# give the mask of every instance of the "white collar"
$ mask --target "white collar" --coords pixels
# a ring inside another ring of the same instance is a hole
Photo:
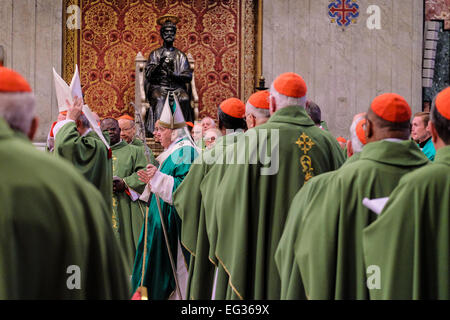
[[[383,141],[386,141],[399,143],[404,141],[406,141],[401,139],[395,138],[386,138],[388,139],[383,139]]]

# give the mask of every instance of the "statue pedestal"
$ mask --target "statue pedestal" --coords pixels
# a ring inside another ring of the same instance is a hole
[[[164,150],[164,149],[160,143],[156,142],[154,138],[146,138],[146,142],[149,148],[151,149],[153,153],[155,158],[159,156]]]

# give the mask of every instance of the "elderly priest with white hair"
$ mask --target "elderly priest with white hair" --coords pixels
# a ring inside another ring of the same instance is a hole
[[[181,225],[181,220],[173,204],[173,194],[187,174],[193,161],[197,157],[198,153],[185,127],[186,123],[176,97],[171,109],[167,99],[160,118],[155,125],[154,137],[164,148],[164,152],[157,157],[159,168],[152,165],[147,165],[147,170],[138,172],[142,180],[148,184],[140,199],[147,201],[151,191],[148,210],[138,244],[132,279],[133,292],[137,292],[134,297],[147,298],[151,300],[162,300],[171,298],[180,299],[184,298],[188,275],[189,253],[180,245]],[[164,217],[162,223],[160,216]]]

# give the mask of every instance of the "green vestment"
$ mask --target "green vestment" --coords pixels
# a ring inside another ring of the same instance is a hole
[[[112,209],[112,161],[108,157],[108,150],[95,132],[91,130],[86,136],[81,136],[77,130],[75,122],[69,122],[62,127],[56,135],[55,140],[54,154],[55,154],[71,162],[85,177],[89,181],[96,186],[103,196],[108,207]],[[109,144],[109,135],[105,130],[104,135]]]
[[[324,196],[323,189],[333,178],[337,171],[325,173],[311,179],[297,194],[292,201],[291,209],[289,211],[283,232],[275,254],[275,259],[281,282],[281,294],[280,298],[283,300],[297,300],[306,299],[306,297],[300,275],[300,271],[295,260],[295,242],[297,235],[300,217],[301,208],[306,208],[308,204],[317,201],[323,201],[319,198]],[[346,161],[343,166],[347,165]]]
[[[301,277],[293,284],[286,285],[290,292],[283,295],[288,298],[305,294],[308,299],[368,299],[368,290],[366,286],[366,270],[363,259],[362,242],[362,230],[378,217],[361,203],[365,197],[370,199],[387,197],[396,186],[403,175],[429,163],[427,159],[413,141],[394,142],[386,141],[378,141],[365,145],[358,160],[344,166],[325,181],[318,178],[316,186],[314,179],[310,182],[311,193],[300,191],[292,202],[289,214],[293,216],[290,222],[296,226],[285,231],[296,233],[293,237],[286,235],[295,242],[288,244],[286,248],[295,248],[295,263],[299,268]],[[280,262],[279,269],[287,268]],[[304,293],[295,293],[295,287],[300,292],[304,289]]]
[[[359,153],[355,153],[350,157],[348,159],[347,154],[348,153],[344,153],[346,154],[346,160],[344,164],[345,165],[351,164],[352,163],[360,159],[361,153],[362,152],[357,152]]]
[[[144,143],[141,139],[137,138],[134,138],[132,142],[131,141],[131,145],[133,145],[139,147],[144,147],[145,144]]]
[[[125,192],[113,194],[113,216],[112,220],[114,230],[118,233],[120,241],[128,262],[128,273],[131,274],[132,270],[137,246],[144,219],[144,215],[147,208],[146,204],[138,199],[132,200],[132,193],[127,189]],[[127,187],[132,189],[138,193],[142,193],[146,184],[140,181],[136,171],[145,170],[147,162],[142,148],[136,147],[129,145],[124,141],[122,141],[111,147],[112,151],[112,155],[113,175],[123,179]]]
[[[275,259],[280,276],[281,282],[281,300],[298,300],[306,298],[298,266],[295,262],[295,240],[297,235],[298,221],[295,221],[299,218],[295,212],[293,213],[288,213],[288,217],[275,255]],[[319,199],[322,195],[321,190],[333,177],[337,171],[325,173],[313,178],[309,183],[305,185],[292,201],[296,206],[292,206],[291,210],[298,212],[298,208],[303,208],[307,206],[308,202],[323,201]],[[346,166],[356,161],[360,158],[361,153],[359,152],[354,154],[346,160],[342,167]]]
[[[130,145],[142,149],[145,155],[147,149],[149,153],[147,161],[149,160],[150,162],[150,164],[152,164],[158,167],[159,165],[156,160],[152,151],[147,145],[147,148],[143,141],[137,138],[135,138],[131,143]],[[146,157],[147,159],[147,154]]]
[[[145,228],[143,226],[140,236],[134,266],[132,280],[133,294],[141,284],[142,269],[144,245],[145,240],[147,241],[146,259],[143,286],[147,287],[148,291],[148,296],[150,300],[160,300],[167,299],[175,291],[175,281],[172,270],[162,228],[158,209],[155,194],[152,194],[150,204],[148,211],[147,238],[145,239]],[[158,157],[157,160],[161,162],[159,170],[162,174],[173,177],[172,194],[179,186],[187,174],[192,163],[197,155],[195,148],[185,139],[179,141]],[[179,263],[177,258],[179,245],[179,240],[181,233],[181,221],[174,206],[160,199],[161,208],[168,234],[171,249],[175,264]],[[187,263],[189,260],[189,253],[183,249],[184,257]]]
[[[434,162],[403,177],[394,191],[390,194],[389,199],[379,218],[375,222],[365,229],[363,243],[366,266],[378,266],[380,273],[380,287],[369,290],[371,299],[450,299],[450,157],[450,145],[437,150]]]
[[[23,135],[14,134],[0,117],[0,174],[3,180],[0,187],[0,299],[127,299],[129,292],[129,281],[125,271],[125,260],[119,244],[112,231],[110,221],[110,209],[106,205],[99,191],[68,163],[36,149]]]
[[[215,268],[209,258],[209,251],[210,247],[205,224],[206,215],[212,214],[209,212],[205,212],[205,206],[202,200],[202,194],[200,186],[204,178],[215,164],[220,165],[225,164],[225,159],[222,157],[226,146],[235,142],[235,136],[237,132],[218,139],[212,150],[206,150],[197,158],[183,182],[174,194],[174,205],[182,221],[183,225],[181,239],[183,246],[191,253],[191,257],[189,267],[189,278],[186,296],[190,299],[210,299],[211,297],[214,273]]]
[[[296,106],[291,106],[282,109],[273,114],[267,123],[247,131],[237,143],[228,148],[236,148],[241,155],[245,154],[245,164],[228,165],[220,186],[216,193],[217,244],[215,255],[229,276],[229,285],[226,293],[216,291],[219,297],[247,299],[280,299],[280,279],[275,265],[274,254],[282,232],[291,200],[306,181],[319,174],[339,168],[344,161],[342,152],[335,138],[328,132],[316,127],[303,108]],[[266,147],[269,151],[269,159],[261,157],[268,154]]]
[[[217,232],[218,230],[215,206],[217,197],[216,196],[216,192],[226,171],[227,165],[226,159],[236,160],[230,155],[237,155],[237,143],[233,143],[233,147],[228,147],[225,151],[227,153],[222,155],[223,162],[212,166],[201,182],[200,188],[205,215],[204,214],[205,224],[208,240],[209,248],[208,260],[215,266],[215,275],[212,283],[206,283],[203,278],[202,282],[205,286],[212,287],[212,292],[211,297],[216,300],[231,299],[232,290],[229,290],[229,277],[227,273],[216,257]],[[231,145],[231,141],[229,141],[226,145]],[[242,136],[238,136],[237,139],[242,138]]]

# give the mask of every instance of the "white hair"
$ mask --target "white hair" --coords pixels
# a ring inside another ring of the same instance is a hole
[[[171,141],[173,142],[182,138],[187,135],[186,134],[184,128],[181,128],[177,129],[173,129],[172,132],[171,137]]]
[[[289,97],[279,93],[274,87],[272,83],[270,90],[270,94],[275,98],[277,110],[290,106],[300,106],[304,108],[305,108],[307,99],[306,95],[300,98]]]
[[[253,115],[255,118],[260,119],[265,119],[270,117],[270,111],[269,109],[265,109],[257,108],[250,103],[248,101],[246,104],[246,113],[249,114]]]
[[[130,128],[134,128],[135,126],[135,122],[134,120],[126,119],[120,119],[118,120],[119,124],[119,127],[121,122],[122,122],[122,123],[126,121],[127,124],[130,124]]]
[[[222,136],[221,132],[218,129],[214,128],[210,128],[212,129],[208,129],[205,133],[205,134],[204,138],[206,139],[210,136],[215,136],[217,138]]]
[[[0,93],[0,117],[3,117],[12,129],[20,131],[24,133],[24,134],[28,134],[31,127],[31,124],[34,117],[35,107],[35,98],[33,93],[8,93]]]
[[[363,144],[358,137],[356,131],[356,127],[359,121],[363,120],[364,118],[364,116],[358,116],[352,123],[350,129],[350,133],[353,151],[354,153],[358,153],[361,152],[364,146]]]
[[[201,122],[202,123],[206,120],[208,120],[214,128],[215,126],[216,128],[216,124],[214,120],[210,117],[206,117],[202,119]]]

